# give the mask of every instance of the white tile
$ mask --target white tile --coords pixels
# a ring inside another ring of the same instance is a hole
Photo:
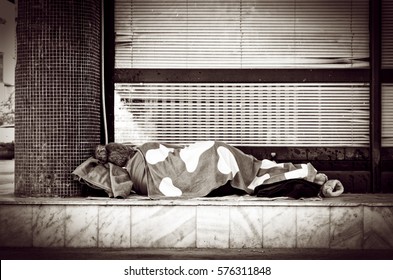
[[[65,244],[65,206],[55,205],[42,205],[38,206],[33,206],[33,247],[63,247]]]
[[[229,207],[225,206],[197,206],[197,248],[229,248]]]
[[[272,207],[268,206],[263,208],[263,248],[296,248],[296,207]]]
[[[364,249],[393,249],[393,207],[364,207]]]
[[[230,207],[230,248],[262,248],[262,214],[263,208],[258,206],[248,207],[244,207],[239,206],[235,207]]]
[[[32,206],[28,205],[0,205],[0,246],[19,247],[28,247],[32,246]]]
[[[131,247],[180,248],[195,248],[196,238],[195,223],[196,225],[196,208],[193,206],[134,206],[131,210]]]
[[[330,211],[329,207],[297,207],[297,248],[329,248],[330,236],[330,226],[329,222]]]
[[[79,206],[67,205],[66,208],[65,235],[65,247],[98,247],[98,206]]]
[[[99,206],[99,213],[98,240],[98,247],[115,248],[129,248],[131,245],[131,225],[130,206]]]
[[[330,230],[330,248],[335,249],[361,249],[363,241],[363,211],[362,207],[345,207],[331,207],[330,222],[331,223]]]

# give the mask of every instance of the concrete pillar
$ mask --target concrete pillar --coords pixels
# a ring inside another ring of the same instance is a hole
[[[17,52],[15,106],[15,195],[20,196],[78,196],[82,194],[81,186],[73,180],[71,173],[77,165],[89,157],[94,146],[100,142],[100,138],[101,42],[101,0],[19,0],[17,22]]]

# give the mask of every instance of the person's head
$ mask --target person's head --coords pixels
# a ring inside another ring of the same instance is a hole
[[[97,159],[102,163],[106,163],[108,160],[108,156],[107,151],[105,145],[97,145],[95,151],[95,158]]]

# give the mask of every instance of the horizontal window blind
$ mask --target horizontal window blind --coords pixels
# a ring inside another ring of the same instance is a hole
[[[369,0],[363,0],[232,0],[115,0],[115,30],[116,34],[115,61],[115,68],[341,68],[368,67],[369,50],[368,33],[369,25],[368,20]]]
[[[385,147],[393,147],[393,83],[389,83],[391,84],[382,84],[382,146]]]
[[[382,0],[382,68],[393,68],[393,0]]]
[[[199,83],[183,84],[170,83],[166,84],[148,84],[115,84],[115,141],[138,144],[147,141],[159,141],[184,144],[196,141],[211,140],[219,140],[239,146],[367,146],[369,142],[369,84],[220,84],[203,84]]]

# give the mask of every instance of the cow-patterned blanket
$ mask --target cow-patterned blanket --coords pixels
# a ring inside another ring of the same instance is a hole
[[[234,188],[242,190],[250,195],[254,195],[256,188],[264,185],[271,186],[275,183],[287,181],[293,179],[301,179],[307,182],[318,183],[321,187],[328,181],[326,175],[320,173],[309,163],[304,164],[278,163],[268,160],[259,160],[252,156],[244,153],[240,150],[223,142],[213,141],[206,141],[184,146],[176,146],[155,142],[149,142],[137,147],[138,154],[143,160],[137,161],[131,159],[125,168],[118,167],[110,163],[103,165],[93,158],[88,159],[72,173],[80,180],[94,187],[102,188],[111,196],[126,197],[132,190],[134,183],[147,189],[147,195],[151,198],[176,197],[189,198],[206,196],[214,190],[228,183]],[[138,182],[132,182],[131,178],[135,178],[134,173],[143,173]]]

